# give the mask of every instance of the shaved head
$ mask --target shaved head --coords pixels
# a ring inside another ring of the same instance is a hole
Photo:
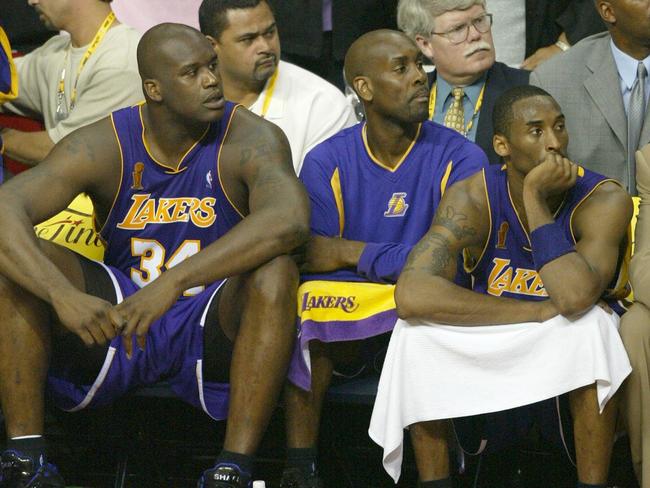
[[[351,45],[345,57],[345,74],[347,83],[352,87],[364,106],[364,110],[368,120],[389,119],[401,124],[410,125],[425,120],[428,114],[428,93],[427,78],[422,66],[423,55],[415,43],[410,38],[400,31],[381,29],[364,34]]]
[[[353,80],[359,76],[371,76],[377,61],[384,58],[388,55],[386,47],[399,46],[405,43],[415,46],[412,40],[402,32],[384,29],[369,32],[361,36],[351,45],[346,54],[344,69],[346,81],[352,87],[354,87]]]
[[[197,43],[204,43],[212,49],[207,38],[197,30],[187,25],[174,23],[165,23],[154,26],[145,33],[138,44],[137,53],[137,60],[141,79],[158,78],[163,70],[167,67],[169,61],[176,62],[183,56],[184,52],[194,50]]]

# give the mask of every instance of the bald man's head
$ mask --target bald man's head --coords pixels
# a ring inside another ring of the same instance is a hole
[[[348,84],[353,87],[353,79],[359,76],[369,76],[375,65],[375,60],[386,56],[384,49],[390,46],[401,46],[405,44],[416,46],[404,33],[397,31],[386,29],[382,29],[369,32],[361,36],[351,45],[346,54],[345,58],[344,67],[345,77]]]
[[[137,56],[140,74],[143,82],[143,91],[151,110],[164,110],[172,112],[174,116],[189,121],[210,122],[220,117],[223,112],[223,97],[217,65],[217,56],[207,38],[196,29],[182,24],[165,23],[157,25],[146,32],[138,45]]]
[[[150,78],[157,78],[164,66],[160,61],[176,61],[187,49],[192,49],[198,44],[205,44],[211,48],[208,40],[197,30],[187,25],[174,23],[163,23],[155,26],[145,32],[138,45],[137,52],[137,59],[140,74],[143,80]]]
[[[368,120],[375,115],[385,118],[391,118],[405,123],[420,122],[428,117],[428,90],[426,73],[422,69],[423,55],[413,41],[402,32],[383,29],[370,32],[357,39],[348,50],[345,60],[345,73],[347,82],[355,91],[363,103]]]

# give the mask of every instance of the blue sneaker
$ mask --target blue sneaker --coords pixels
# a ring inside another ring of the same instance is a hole
[[[208,470],[205,470],[197,484],[197,488],[252,488],[252,479],[250,474],[241,472],[238,467],[230,464],[219,464]]]
[[[35,460],[14,450],[6,450],[0,454],[0,488],[65,488],[65,483],[60,475],[56,466],[47,462],[43,456]]]

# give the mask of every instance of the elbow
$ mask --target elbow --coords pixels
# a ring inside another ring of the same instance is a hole
[[[551,298],[559,313],[563,316],[571,320],[578,318],[589,310],[597,302],[600,295],[600,290],[595,286],[591,286],[569,293],[565,293],[559,298],[551,297]]]
[[[410,278],[408,272],[402,274],[399,278],[396,285],[394,295],[397,314],[400,319],[407,320],[415,318],[416,315],[415,302],[412,291],[412,287]]]

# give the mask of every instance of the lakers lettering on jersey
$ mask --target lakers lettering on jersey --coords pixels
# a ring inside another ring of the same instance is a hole
[[[128,230],[138,230],[143,229],[150,224],[163,224],[179,222],[191,222],[198,227],[205,228],[215,223],[216,216],[214,208],[216,201],[214,197],[199,198],[193,197],[159,198],[160,199],[151,198],[151,194],[136,194],[131,197],[133,202],[124,219],[117,224],[117,228]]]
[[[495,296],[501,296],[504,292],[531,297],[546,297],[548,296],[538,272],[533,269],[522,268],[511,266],[511,259],[495,258],[492,261],[493,265],[488,278],[488,293]]]

